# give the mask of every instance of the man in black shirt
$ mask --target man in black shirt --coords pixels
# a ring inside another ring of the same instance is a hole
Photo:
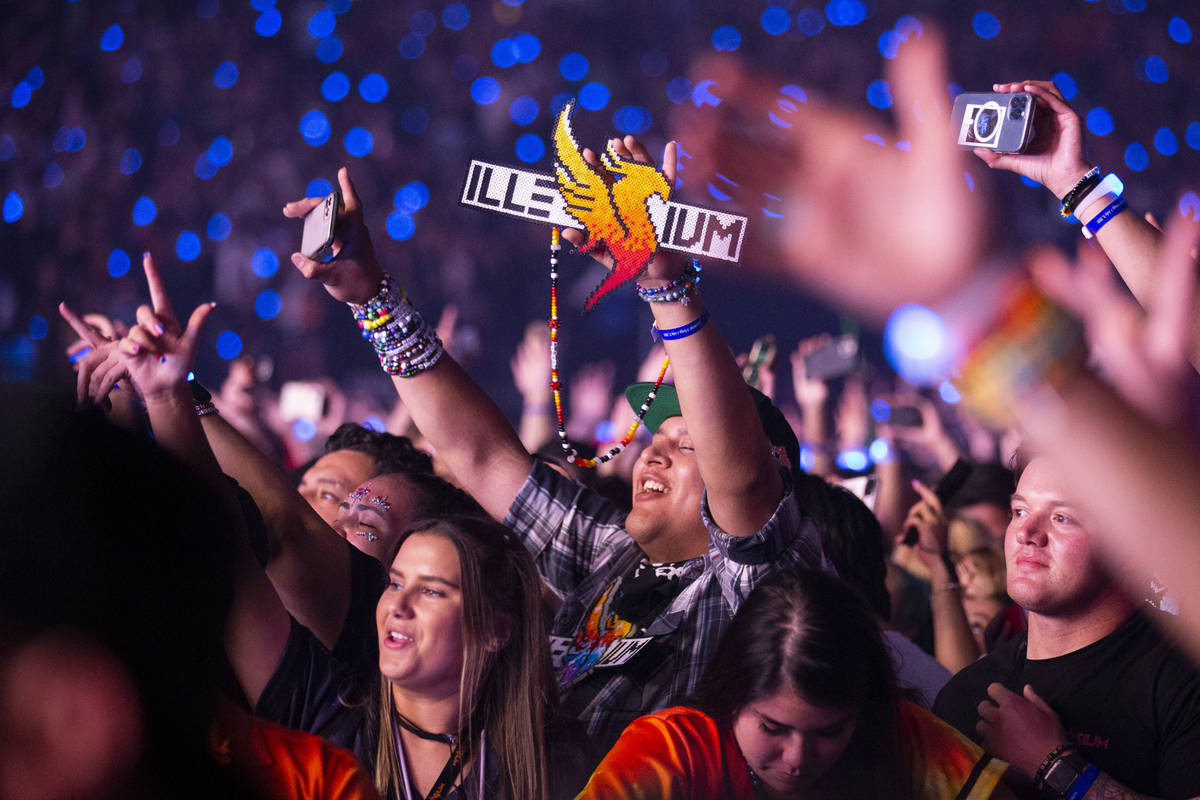
[[[1158,612],[1122,594],[1092,548],[1086,521],[1061,488],[1059,477],[1046,459],[1034,458],[1020,475],[1005,540],[1008,594],[1028,612],[1028,633],[1005,644],[954,676],[937,698],[934,712],[1014,766],[1010,773],[1046,797],[1196,797],[1200,789],[1200,673],[1163,637],[1154,623]]]

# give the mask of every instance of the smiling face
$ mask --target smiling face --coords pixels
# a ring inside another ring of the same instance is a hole
[[[626,520],[626,529],[652,560],[661,562],[681,560],[702,555],[708,546],[708,534],[700,515],[700,502],[704,488],[692,441],[682,417],[676,416],[668,419],[661,424],[650,445],[643,450],[634,468],[632,509]]]
[[[353,490],[340,503],[337,516],[332,525],[334,530],[358,549],[382,562],[392,550],[398,537],[416,518],[421,508],[422,500],[419,490],[400,474],[375,476]]]
[[[1006,533],[1005,548],[1008,595],[1026,610],[1046,616],[1068,616],[1085,612],[1112,588],[1092,549],[1081,514],[1070,501],[1057,476],[1045,458],[1034,458],[1022,473],[1012,500],[1012,517]]]
[[[431,533],[414,533],[404,541],[391,565],[388,585],[377,604],[377,631],[379,642],[379,669],[384,678],[392,682],[395,691],[431,699],[440,699],[458,694],[464,661],[464,633],[460,565],[456,548],[447,538]]]
[[[816,706],[805,701],[793,690],[786,688],[751,702],[734,717],[733,730],[736,741],[749,766],[774,794],[790,796],[821,781],[839,760],[854,734],[857,717],[857,711]]]
[[[375,475],[378,470],[375,460],[367,454],[352,450],[335,450],[321,457],[303,475],[298,490],[301,495],[326,523],[332,525],[337,517],[339,506],[350,492]]]

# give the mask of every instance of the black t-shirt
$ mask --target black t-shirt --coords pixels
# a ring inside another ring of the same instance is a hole
[[[1148,610],[1138,612],[1109,635],[1088,646],[1056,658],[1037,660],[1026,659],[1026,634],[1020,635],[956,674],[939,694],[932,711],[978,743],[978,705],[987,698],[987,685],[997,681],[1018,694],[1029,683],[1058,714],[1064,728],[1088,760],[1128,788],[1154,797],[1188,798],[1200,795],[1200,672],[1162,636],[1151,619],[1160,612]]]
[[[387,572],[379,561],[346,542],[350,558],[350,583],[351,591],[347,614],[342,630],[333,648],[333,656],[339,661],[354,669],[362,669],[369,673],[378,666],[378,644],[375,617],[378,601],[387,582]]]
[[[595,654],[626,648],[627,657],[610,660],[628,670],[637,670],[641,663],[651,667],[661,664],[665,655],[656,649],[669,646],[669,642],[643,636],[644,629],[659,616],[676,597],[690,577],[684,578],[684,565],[690,562],[657,564],[643,558],[626,574],[614,581],[598,600],[588,617],[588,624],[582,627],[567,647],[559,682],[563,687],[563,711],[569,716],[577,718],[609,680],[604,668],[609,664],[596,661]]]

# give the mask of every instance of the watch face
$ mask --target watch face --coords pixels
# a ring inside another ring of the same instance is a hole
[[[1043,780],[1044,785],[1056,792],[1060,797],[1066,794],[1080,773],[1080,768],[1066,757],[1060,757],[1047,770]]]

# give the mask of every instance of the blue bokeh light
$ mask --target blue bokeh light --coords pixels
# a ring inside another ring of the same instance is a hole
[[[401,39],[398,45],[398,52],[405,58],[409,60],[414,60],[420,57],[424,53],[426,46],[425,39],[416,33],[407,33]]]
[[[43,176],[43,185],[47,188],[55,188],[61,184],[64,179],[65,175],[60,165],[55,162],[50,162],[45,169]]]
[[[1179,209],[1180,213],[1183,217],[1195,220],[1200,222],[1200,197],[1194,191],[1188,191],[1183,194],[1179,202]]]
[[[209,219],[206,226],[206,234],[211,240],[218,241],[223,241],[229,236],[232,230],[232,221],[226,214],[219,212],[215,212]]]
[[[1137,13],[1144,11],[1146,7],[1146,0],[1123,0],[1123,6],[1126,11]]]
[[[196,259],[200,254],[202,245],[199,236],[194,232],[189,230],[185,230],[178,236],[176,244],[176,254],[179,259],[183,261],[191,261]]]
[[[501,68],[508,68],[514,66],[517,62],[517,55],[513,40],[510,38],[503,38],[493,44],[490,53],[491,60],[494,65]]]
[[[898,18],[894,29],[906,42],[910,37],[917,38],[922,37],[924,30],[923,25],[918,18],[909,14],[905,14]]]
[[[581,87],[579,93],[579,102],[582,107],[588,110],[594,111],[602,109],[607,105],[610,99],[610,93],[608,87],[602,83],[596,82],[590,82]]]
[[[380,73],[368,73],[360,82],[358,86],[359,93],[364,100],[370,103],[376,103],[380,102],[386,98],[388,93],[388,82]]]
[[[331,136],[331,127],[327,118],[321,111],[311,110],[301,118],[299,129],[306,143],[312,146],[319,146],[325,144]]]
[[[442,22],[448,29],[456,31],[461,30],[466,27],[470,19],[470,11],[464,3],[456,2],[447,6],[442,13]]]
[[[876,398],[871,401],[869,408],[872,419],[877,423],[882,423],[890,419],[891,413],[891,406],[889,402],[881,398]]]
[[[20,219],[24,212],[24,204],[18,192],[12,191],[5,198],[3,206],[3,218],[6,223],[13,223]]]
[[[127,252],[122,249],[116,248],[111,251],[107,260],[107,270],[109,275],[114,278],[120,278],[127,274],[131,268],[131,259]]]
[[[650,111],[644,107],[628,105],[621,107],[614,112],[613,123],[618,131],[625,134],[642,135],[652,126],[652,117]]]
[[[556,115],[561,109],[575,98],[573,94],[569,92],[558,92],[551,98],[549,106],[549,112]]]
[[[242,352],[242,341],[239,335],[233,331],[228,330],[223,332],[217,337],[216,350],[219,357],[225,360],[231,360],[237,357]]]
[[[330,181],[322,178],[318,178],[313,180],[307,185],[304,196],[307,197],[316,197],[323,198],[329,195],[333,191],[333,187]]]
[[[282,17],[279,11],[273,8],[268,8],[260,14],[255,23],[254,30],[260,36],[268,38],[273,36],[279,31],[282,24]]]
[[[540,54],[541,50],[541,41],[533,34],[525,32],[517,35],[513,40],[513,47],[518,63],[530,63],[536,59]]]
[[[29,86],[31,90],[36,91],[44,85],[44,72],[40,66],[33,66],[28,72],[24,80]]]
[[[939,395],[942,400],[949,405],[955,405],[962,401],[962,397],[961,393],[958,389],[950,380],[946,380],[939,384],[938,391]]]
[[[1052,81],[1057,87],[1066,100],[1074,99],[1078,93],[1078,87],[1074,78],[1069,74],[1065,72],[1058,72],[1052,76]]]
[[[870,462],[867,452],[857,448],[840,451],[836,458],[836,462],[839,467],[845,471],[858,472],[866,471],[869,466]]]
[[[328,9],[321,9],[314,14],[310,19],[307,28],[310,35],[317,39],[322,39],[332,34],[336,26],[336,18],[333,12]]]
[[[292,426],[292,433],[298,440],[306,442],[312,440],[316,435],[317,431],[317,427],[314,421],[302,418],[295,420]]]
[[[269,278],[275,275],[279,266],[279,260],[276,254],[271,250],[267,248],[258,248],[253,254],[251,260],[251,269],[254,274],[261,278]]]
[[[899,375],[907,381],[916,385],[926,385],[945,378],[953,362],[954,350],[951,335],[944,321],[932,310],[918,304],[903,304],[893,311],[886,324],[884,334],[884,350],[889,362]]]
[[[237,82],[239,75],[239,71],[237,66],[232,60],[227,60],[219,64],[214,73],[213,80],[214,84],[219,88],[226,89],[233,87]]]
[[[560,61],[559,67],[561,75],[566,79],[572,81],[582,80],[587,74],[589,70],[589,64],[587,58],[579,53],[570,53],[562,57]]]
[[[328,64],[334,63],[340,59],[343,53],[344,47],[339,37],[335,35],[331,35],[319,41],[316,46],[315,50],[315,54],[317,58],[321,63]]]
[[[420,210],[427,205],[430,195],[429,190],[425,184],[419,181],[412,181],[397,191],[393,199],[394,208],[399,211],[410,214]]]
[[[890,91],[890,86],[888,82],[884,80],[876,80],[869,85],[867,91],[867,101],[874,107],[881,109],[885,109],[892,106],[893,100]]]
[[[134,224],[140,226],[146,226],[153,222],[157,213],[156,205],[150,197],[146,196],[141,196],[134,204],[132,216]]]
[[[796,23],[798,29],[807,36],[814,36],[820,33],[824,28],[826,24],[826,17],[824,13],[818,9],[814,8],[805,8],[797,14]]]
[[[1177,43],[1186,44],[1191,42],[1193,37],[1191,29],[1188,23],[1180,17],[1176,16],[1171,19],[1168,24],[1168,33],[1171,39]]]
[[[521,96],[514,100],[510,106],[510,117],[515,124],[524,125],[532,123],[537,117],[539,110],[537,101],[533,98],[529,96]]]
[[[1089,111],[1086,118],[1087,129],[1094,135],[1103,136],[1111,134],[1114,129],[1114,122],[1111,113],[1106,109],[1102,107],[1097,107]]]
[[[1185,140],[1189,147],[1195,150],[1200,150],[1200,122],[1192,121],[1185,130]]]
[[[428,126],[429,120],[429,115],[425,108],[418,106],[413,106],[405,109],[401,116],[401,127],[406,133],[415,135],[424,132]]]
[[[1165,83],[1169,78],[1169,70],[1164,60],[1160,57],[1156,55],[1151,55],[1146,58],[1143,70],[1146,79],[1155,83]]]
[[[255,313],[260,319],[267,320],[271,320],[277,317],[282,309],[282,299],[278,292],[271,289],[266,289],[258,294],[255,301]]]
[[[132,56],[123,64],[120,75],[122,82],[129,84],[137,82],[143,76],[144,68],[141,59],[136,56]]]
[[[876,438],[870,444],[868,448],[868,453],[872,462],[879,463],[886,461],[889,457],[891,453],[887,441],[881,438]]]
[[[195,176],[201,180],[208,180],[214,177],[218,171],[218,167],[210,160],[207,151],[196,158],[193,171]]]
[[[1168,156],[1175,155],[1178,150],[1178,141],[1176,136],[1168,127],[1162,127],[1156,131],[1153,142],[1156,150],[1160,153]]]
[[[832,0],[825,5],[825,16],[832,25],[842,27],[855,26],[864,21],[867,15],[867,6],[859,0]]]
[[[676,104],[680,104],[686,101],[691,95],[691,82],[688,78],[680,76],[669,81],[666,87],[666,94],[669,100]]]
[[[81,126],[73,126],[67,132],[65,150],[72,153],[81,151],[87,143],[87,135]]]
[[[791,20],[790,15],[786,9],[776,6],[772,6],[764,10],[760,18],[760,23],[762,27],[768,34],[775,35],[779,35],[785,33],[791,25]]]
[[[411,31],[416,34],[423,37],[432,34],[436,28],[437,22],[437,18],[433,13],[426,9],[420,9],[412,14],[409,21],[409,26]]]
[[[325,0],[325,5],[337,15],[341,15],[350,9],[352,5],[352,0]]]
[[[16,84],[11,93],[10,102],[13,108],[21,108],[25,106],[30,102],[32,95],[32,89],[26,81],[22,80]]]
[[[262,12],[273,8],[275,4],[276,0],[250,0],[250,4],[251,8],[257,11]]]
[[[1144,171],[1149,165],[1149,156],[1145,147],[1141,144],[1137,142],[1132,142],[1126,149],[1124,155],[1124,159],[1127,166],[1134,171]]]
[[[103,51],[110,52],[117,50],[122,46],[124,39],[123,29],[119,25],[114,23],[105,31],[101,38],[100,46]]]
[[[714,49],[718,51],[735,51],[740,47],[741,41],[741,35],[737,28],[729,25],[723,25],[714,30],[711,38],[711,42]]]
[[[362,157],[367,155],[372,151],[374,143],[372,134],[366,129],[362,127],[353,127],[346,134],[343,141],[344,147],[348,154],[357,157]]]
[[[321,88],[322,97],[328,101],[333,102],[338,102],[345,98],[350,89],[350,81],[347,75],[340,71],[335,71],[326,77],[322,83]]]
[[[385,227],[388,234],[393,240],[400,241],[405,241],[411,238],[415,231],[415,221],[410,214],[400,211],[393,211],[387,218]]]
[[[992,39],[999,35],[1001,29],[1001,25],[997,17],[989,12],[983,11],[979,11],[974,16],[972,22],[973,29],[977,36],[985,40]]]
[[[515,145],[515,151],[517,156],[522,162],[531,163],[538,161],[545,155],[545,145],[542,139],[537,135],[530,133],[526,133],[518,138]]]
[[[879,51],[882,56],[888,59],[895,59],[898,54],[898,47],[904,40],[902,36],[894,30],[888,30],[881,34],[878,40],[877,46]]]
[[[489,105],[497,100],[501,93],[501,88],[499,83],[494,78],[487,76],[482,76],[473,81],[470,91],[471,97],[477,104],[484,105]]]
[[[45,317],[38,314],[34,314],[31,319],[29,327],[29,335],[32,340],[39,340],[45,338],[49,332],[49,324]]]
[[[211,142],[207,152],[207,157],[212,164],[217,167],[221,167],[230,163],[234,154],[233,144],[229,138],[224,136],[218,136]]]

